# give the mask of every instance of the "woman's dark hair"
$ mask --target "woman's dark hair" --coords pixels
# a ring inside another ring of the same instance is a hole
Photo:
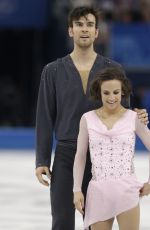
[[[100,12],[99,10],[94,8],[95,7],[87,6],[80,6],[82,7],[77,7],[72,10],[69,14],[68,19],[68,23],[69,27],[73,27],[73,21],[78,20],[79,20],[80,17],[84,17],[88,15],[89,14],[91,14],[95,16],[96,22],[96,28],[98,28],[98,24]]]
[[[117,67],[108,67],[97,73],[96,78],[91,82],[90,89],[90,93],[91,99],[96,100],[101,100],[101,86],[104,81],[115,80],[119,80],[121,82],[122,88],[123,97],[128,98],[132,92],[132,88],[131,84],[129,80],[126,76],[125,72],[121,68]]]

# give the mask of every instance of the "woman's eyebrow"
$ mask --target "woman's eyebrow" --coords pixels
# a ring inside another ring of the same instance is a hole
[[[116,90],[122,90],[119,88],[117,89],[113,89]],[[108,89],[102,89],[108,91],[110,90]]]

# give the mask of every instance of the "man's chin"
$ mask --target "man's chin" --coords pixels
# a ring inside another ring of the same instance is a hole
[[[80,42],[79,47],[82,48],[90,48],[92,44],[90,43],[91,44],[87,43],[83,43],[81,44]]]

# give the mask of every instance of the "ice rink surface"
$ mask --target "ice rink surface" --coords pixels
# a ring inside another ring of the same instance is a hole
[[[42,186],[37,180],[35,176],[35,159],[33,151],[19,151],[21,150],[11,151],[1,150],[0,153],[0,230],[50,230],[51,217],[50,213],[49,188]],[[137,175],[139,180],[143,182],[147,180],[149,173],[149,158],[148,154],[142,153],[137,153],[135,156],[135,166]],[[150,196],[142,198],[140,205],[141,207],[141,226],[140,230],[150,230]],[[82,218],[79,213],[76,213],[76,230],[83,230],[82,223]],[[118,228],[116,222],[114,224],[113,230],[117,230]]]

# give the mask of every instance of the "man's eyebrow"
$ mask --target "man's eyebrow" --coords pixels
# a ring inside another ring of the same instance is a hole
[[[95,24],[96,23],[92,21],[88,21],[88,19],[86,22],[91,24]],[[83,21],[77,20],[73,22],[77,23],[83,23]]]
[[[75,20],[77,21],[74,21],[74,23],[81,23],[83,22],[79,20]]]

